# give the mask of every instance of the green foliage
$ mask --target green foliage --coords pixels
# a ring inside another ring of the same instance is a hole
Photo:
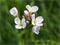
[[[0,45],[60,45],[60,0],[0,0]],[[44,26],[42,28],[41,26],[40,33],[39,35],[36,35],[32,32],[31,27],[33,26],[29,25],[27,28],[26,26],[26,29],[17,30],[15,27],[14,21],[14,17],[10,15],[12,14],[9,13],[9,11],[12,7],[16,7],[17,8],[19,13],[19,17],[21,18],[24,12],[24,10],[26,10],[25,6],[28,4],[33,5],[35,5],[39,7],[38,13],[37,11],[37,15],[43,16],[44,20],[43,24],[44,22]]]

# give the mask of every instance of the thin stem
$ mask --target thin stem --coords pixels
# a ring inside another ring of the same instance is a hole
[[[49,8],[48,12],[49,14],[51,10],[53,5],[53,0],[50,0]]]

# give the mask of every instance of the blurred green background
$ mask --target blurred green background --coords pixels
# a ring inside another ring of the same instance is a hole
[[[0,45],[60,45],[60,0],[0,0]],[[9,11],[12,7],[16,7],[17,8],[19,13],[19,14],[20,19],[23,14],[25,9],[26,11],[26,5],[29,5],[27,4],[31,5],[35,5],[39,7],[39,9],[37,13],[37,16],[40,16],[38,15],[43,16],[44,20],[43,24],[44,22],[44,26],[42,27],[41,27],[39,35],[34,34],[31,29],[31,25],[30,25],[25,29],[18,30],[15,28],[14,17],[12,16],[11,15]],[[26,33],[25,31],[26,29]]]

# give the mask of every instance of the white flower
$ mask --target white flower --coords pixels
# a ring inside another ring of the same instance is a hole
[[[35,20],[35,14],[32,14],[32,25],[43,26],[43,22],[42,24],[43,20],[44,20],[42,16],[38,16]]]
[[[12,7],[14,8],[10,9],[10,14],[14,16],[14,17],[18,15],[18,9],[17,11],[16,7]]]
[[[23,17],[21,21],[17,16],[14,20],[14,21],[16,25],[14,26],[18,29],[25,28],[26,26],[25,19]]]
[[[38,35],[39,34],[40,26],[43,26],[43,23],[42,23],[44,19],[43,18],[42,16],[38,16],[35,20],[35,14],[32,14],[32,25],[34,25],[32,29],[33,32]]]
[[[26,5],[27,10],[32,13],[38,11],[38,7],[37,6],[33,6],[31,7],[30,5]]]
[[[38,35],[40,30],[40,26],[33,26],[32,31],[36,34]]]

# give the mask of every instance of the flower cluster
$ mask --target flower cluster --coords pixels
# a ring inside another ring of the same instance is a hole
[[[14,21],[16,25],[15,24],[16,29],[22,29],[23,28],[24,29],[27,25],[27,23],[28,25],[30,20],[32,25],[33,25],[32,30],[34,33],[38,35],[40,30],[40,26],[43,26],[43,23],[42,23],[44,19],[43,18],[42,16],[35,17],[35,13],[37,12],[39,8],[36,6],[34,6],[26,5],[26,9],[28,10],[24,10],[24,15],[22,16],[22,20],[20,20],[20,18],[18,16],[18,9],[17,11],[16,7],[14,7],[11,9],[10,10],[10,14],[14,16],[15,17]]]

